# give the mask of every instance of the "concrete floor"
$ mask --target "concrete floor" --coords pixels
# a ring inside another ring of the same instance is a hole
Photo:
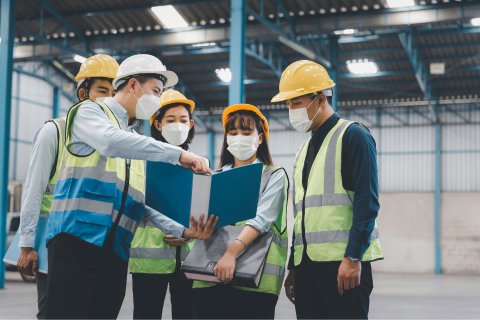
[[[432,275],[408,275],[374,274],[374,281],[375,288],[371,297],[370,318],[411,319],[431,318],[446,319],[476,319],[480,317],[480,293],[479,289],[480,277],[476,276]],[[36,311],[36,284],[23,283],[18,273],[6,272],[6,288],[0,291],[0,319],[30,319],[35,317]],[[295,318],[295,311],[293,306],[287,299],[282,291],[276,311],[277,319],[290,319]],[[132,318],[133,310],[131,287],[131,277],[129,276],[126,297],[119,318],[126,319]],[[167,293],[167,300],[164,306],[164,319],[171,319],[170,301]]]

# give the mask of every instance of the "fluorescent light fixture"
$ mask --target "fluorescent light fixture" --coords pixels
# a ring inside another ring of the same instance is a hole
[[[76,55],[74,56],[74,60],[80,63],[83,63],[88,59],[82,56]]]
[[[473,18],[475,19],[471,19],[471,24],[475,26],[480,26],[480,18]]]
[[[191,45],[194,47],[203,47],[214,46],[217,44],[214,42],[208,42],[204,43],[198,43]]]
[[[179,28],[184,28],[188,26],[187,22],[183,18],[176,10],[172,5],[167,5],[165,6],[157,6],[150,8],[153,12],[159,19],[164,29],[168,29]]]
[[[357,29],[345,29],[343,30],[338,30],[334,31],[334,34],[338,35],[349,34],[353,34],[357,32]]]
[[[347,63],[347,67],[350,72],[354,74],[366,74],[375,73],[379,70],[374,62],[369,62],[367,58],[363,60],[351,60],[353,61],[348,60]]]
[[[411,6],[415,6],[415,1],[413,0],[386,0],[389,7],[392,8],[407,7]]]
[[[230,82],[232,78],[232,74],[229,68],[224,68],[226,69],[221,68],[223,69],[216,69],[215,71],[220,80],[221,80],[224,82]]]
[[[324,67],[329,68],[331,67],[331,63],[323,58],[319,56],[316,55],[316,53],[287,38],[280,35],[278,38],[280,42],[294,50],[304,55],[310,59],[311,60],[318,60]]]

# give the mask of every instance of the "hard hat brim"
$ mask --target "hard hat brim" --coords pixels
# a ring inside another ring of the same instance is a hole
[[[178,77],[176,73],[172,71],[160,71],[152,72],[154,71],[151,71],[147,72],[132,72],[124,74],[120,77],[115,78],[112,83],[115,89],[118,89],[117,86],[118,81],[126,77],[134,75],[151,74],[159,74],[164,76],[167,80],[165,84],[164,83],[164,88],[171,87],[177,84],[178,82]]]
[[[193,100],[185,99],[178,99],[176,100],[171,100],[161,106],[159,110],[166,106],[170,104],[176,103],[180,103],[189,105],[192,113],[195,107],[195,102],[191,101]],[[153,125],[153,123],[156,117],[156,114],[154,114],[150,119],[150,125]]]
[[[335,87],[335,83],[332,84],[334,85],[327,87],[312,88],[308,90],[302,89],[293,91],[283,92],[279,93],[272,98],[271,102],[279,102],[288,100],[305,95],[314,93]]]
[[[228,107],[224,110],[222,115],[222,119],[224,130],[225,131],[227,121],[230,114],[236,111],[243,110],[253,111],[255,113],[264,121],[264,125],[265,137],[268,142],[269,134],[269,129],[268,122],[264,115],[261,113],[259,109],[252,105],[246,104],[237,104]]]

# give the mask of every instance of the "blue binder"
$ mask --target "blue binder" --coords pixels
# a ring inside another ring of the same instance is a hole
[[[35,243],[34,247],[38,254],[39,264],[39,271],[46,274],[48,270],[48,251],[46,247],[46,233],[48,221],[48,218],[40,217],[39,218],[37,226],[35,239]],[[17,265],[17,262],[20,255],[21,249],[19,246],[20,234],[19,230],[18,230],[3,260],[6,264]]]
[[[216,229],[256,217],[263,163],[259,163],[248,165],[211,175],[199,175],[181,166],[160,162],[148,162],[147,164],[146,185],[146,205],[165,215],[186,227],[190,226],[189,216],[192,215],[196,222],[201,214],[213,214],[219,217]]]

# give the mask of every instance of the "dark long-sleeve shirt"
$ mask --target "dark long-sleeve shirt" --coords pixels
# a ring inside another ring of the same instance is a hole
[[[346,129],[342,143],[342,163],[341,167],[342,181],[344,189],[355,192],[353,207],[353,223],[350,231],[348,244],[344,256],[360,260],[370,244],[370,236],[374,229],[375,220],[379,212],[378,189],[377,158],[375,141],[369,131],[361,125],[353,124]],[[324,122],[316,132],[312,132],[312,137],[305,162],[303,174],[305,180],[309,175],[313,161],[308,161],[309,159],[314,160],[327,134],[337,123],[340,118],[338,114],[336,113]],[[294,251],[293,245],[295,236],[293,235],[290,260],[289,259],[288,270],[294,267],[293,259]],[[304,250],[302,261],[311,261],[306,255]]]

